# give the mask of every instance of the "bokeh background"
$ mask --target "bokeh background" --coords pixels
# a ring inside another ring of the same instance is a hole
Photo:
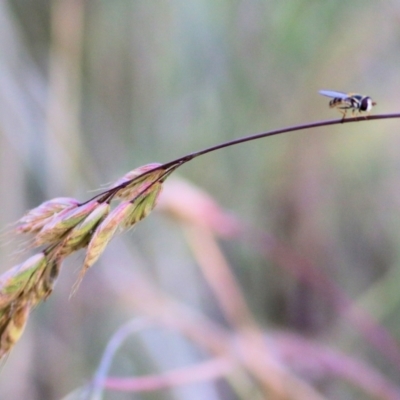
[[[274,357],[304,385],[331,399],[396,399],[400,372],[400,120],[393,119],[339,125],[284,134],[229,148],[192,160],[173,175],[187,182],[170,186],[158,209],[129,233],[115,239],[100,260],[86,276],[77,294],[68,298],[83,258],[74,255],[65,263],[53,295],[32,314],[23,336],[0,370],[0,399],[38,399],[85,398],[72,393],[92,379],[111,336],[128,320],[153,317],[154,324],[129,338],[114,358],[110,376],[140,376],[189,367],[221,355],[195,336],[211,321],[232,340],[249,327],[266,338],[265,357]],[[378,104],[373,114],[397,112],[400,106],[400,1],[226,0],[211,1],[79,0],[29,1],[0,1],[0,223],[3,228],[19,218],[25,211],[50,198],[64,195],[86,200],[99,188],[144,163],[169,161],[202,148],[250,134],[339,116],[317,92],[326,89],[369,94]],[[104,399],[266,399],[267,388],[251,367],[239,363],[234,372],[216,379],[140,393],[105,391]],[[5,233],[0,255],[2,273],[29,254],[13,237]],[[187,311],[194,335],[180,325],[184,318]],[[306,398],[299,393],[289,398]]]

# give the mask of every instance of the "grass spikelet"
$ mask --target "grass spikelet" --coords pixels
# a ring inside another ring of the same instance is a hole
[[[50,259],[58,258],[63,259],[76,251],[85,247],[89,244],[92,235],[95,229],[108,214],[111,206],[107,203],[102,203],[92,211],[86,218],[73,228],[71,230],[59,244],[53,249],[49,255]]]
[[[84,263],[78,278],[73,288],[71,295],[75,293],[87,270],[95,263],[102,253],[107,245],[123,222],[132,211],[135,206],[129,202],[122,202],[114,209],[108,215],[100,224],[95,231],[89,243]]]
[[[50,244],[62,239],[64,234],[88,216],[100,203],[94,200],[73,209],[67,209],[54,216],[49,222],[44,225],[42,229],[37,235],[34,240],[34,245],[39,246],[45,244]]]
[[[58,276],[60,271],[61,265],[63,258],[55,257],[49,261],[42,275],[38,281],[34,289],[35,297],[36,302],[47,299],[47,298],[51,293],[54,287],[55,282]]]
[[[17,222],[16,233],[35,233],[39,231],[54,215],[64,210],[69,209],[75,208],[79,203],[76,199],[72,198],[63,197],[59,197],[45,202],[33,209],[29,211],[21,218]]]
[[[130,200],[134,198],[146,190],[147,187],[151,186],[153,182],[162,176],[166,172],[162,169],[157,169],[152,173],[148,171],[150,171],[159,167],[161,164],[156,163],[152,163],[143,166],[131,171],[115,182],[111,187],[111,188],[119,186],[124,184],[124,183],[132,181],[131,183],[128,183],[123,187],[116,193],[115,197],[124,200]],[[149,173],[141,177],[139,176],[147,172]],[[134,178],[139,177],[138,180]]]
[[[96,227],[108,214],[110,210],[110,205],[107,203],[102,203],[91,212],[84,220],[74,227],[68,235],[65,241],[64,246],[73,250],[80,247],[82,242],[87,244],[86,238]]]
[[[127,182],[132,181],[137,177],[145,173],[161,166],[161,164],[159,163],[151,163],[144,165],[130,171],[116,181],[111,185],[110,184],[110,188],[114,188],[119,186]],[[147,177],[143,177],[144,180]]]
[[[30,257],[23,263],[16,266],[7,271],[0,276],[0,309],[2,309],[12,302],[23,292],[29,292],[36,282],[47,263],[47,259],[43,253],[39,253]]]
[[[11,309],[7,314],[2,316],[6,318],[0,318],[0,358],[9,353],[9,352],[22,335],[24,329],[32,306],[30,301],[26,299],[22,299],[19,304],[13,307],[12,311],[11,313]]]
[[[125,228],[130,228],[132,227],[141,220],[148,216],[155,206],[159,195],[161,193],[162,185],[161,181],[154,184],[147,190],[147,193],[138,197],[133,203],[135,206],[130,215],[123,221],[122,226]]]

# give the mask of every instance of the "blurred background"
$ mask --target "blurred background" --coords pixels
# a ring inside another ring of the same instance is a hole
[[[179,383],[193,366],[223,359],[229,365],[215,363],[215,376],[143,392],[104,391],[103,399],[249,399],[268,398],[312,399],[304,393],[316,393],[331,399],[399,399],[400,372],[400,150],[399,120],[393,119],[338,125],[283,134],[210,153],[185,165],[167,181],[159,208],[130,232],[115,239],[95,266],[89,271],[74,298],[68,298],[82,262],[82,254],[73,255],[65,263],[53,294],[32,313],[24,334],[0,370],[0,399],[85,399],[76,391],[93,378],[111,336],[129,320],[148,321],[124,342],[109,371],[109,376],[130,378],[177,370]],[[265,1],[248,0],[234,1],[57,0],[37,1],[0,1],[0,221],[2,228],[20,218],[25,211],[52,197],[66,196],[87,200],[103,185],[146,163],[170,161],[185,154],[242,136],[298,124],[341,117],[317,91],[323,89],[363,93],[378,102],[373,114],[399,111],[400,35],[400,2],[363,0],[326,2],[307,0]],[[13,237],[6,235],[0,252],[2,273],[28,256]],[[271,381],[269,368],[264,359],[273,359],[284,371]],[[283,398],[277,387],[291,383],[299,390]]]

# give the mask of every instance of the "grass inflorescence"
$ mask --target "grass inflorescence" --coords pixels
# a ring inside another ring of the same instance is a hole
[[[271,131],[243,137],[198,151],[164,164],[155,163],[144,165],[129,172],[115,182],[106,190],[82,203],[73,198],[61,197],[50,200],[29,211],[17,221],[14,231],[18,234],[29,234],[33,236],[29,248],[37,248],[37,253],[0,276],[0,359],[8,353],[21,336],[31,310],[50,295],[59,274],[62,263],[66,257],[79,250],[85,249],[86,253],[79,276],[72,290],[72,294],[76,291],[86,272],[98,259],[117,232],[130,229],[147,216],[155,206],[165,180],[177,168],[197,157],[223,148],[283,133],[337,124],[377,119],[400,118],[400,114],[386,114],[388,115],[369,116],[364,119],[353,118],[315,122]]]

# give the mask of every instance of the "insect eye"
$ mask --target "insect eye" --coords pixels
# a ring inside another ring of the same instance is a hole
[[[371,101],[370,97],[364,97],[361,101],[360,107],[360,111],[368,111],[371,106]]]

